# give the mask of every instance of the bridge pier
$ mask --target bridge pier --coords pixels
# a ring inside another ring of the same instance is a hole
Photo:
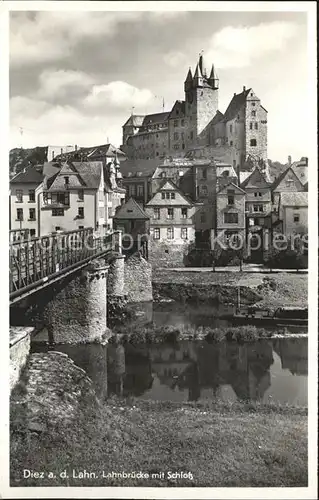
[[[107,311],[108,319],[112,320],[115,317],[119,317],[125,307],[127,302],[127,298],[125,294],[125,256],[121,255],[115,255],[111,261],[110,260],[109,268],[107,284]]]
[[[106,296],[108,267],[103,260],[94,260],[81,273],[68,283],[66,287],[59,291],[49,303],[44,308],[43,317],[48,330],[49,341],[57,343],[83,343],[101,340],[102,336],[107,332],[107,307]]]

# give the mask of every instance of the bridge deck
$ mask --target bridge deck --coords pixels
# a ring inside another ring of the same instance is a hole
[[[101,238],[94,238],[92,227],[80,230],[56,234],[28,240],[15,242],[10,244],[10,303],[16,302],[22,298],[40,289],[48,283],[77,270],[87,264],[90,260],[109,253],[113,250],[117,252],[121,252],[121,245],[120,232],[116,231],[108,235]]]

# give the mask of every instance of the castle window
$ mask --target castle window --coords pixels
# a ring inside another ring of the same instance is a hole
[[[255,125],[255,129],[258,130],[258,123],[256,121]]]
[[[254,118],[256,116],[256,112],[254,109],[251,114]]]
[[[250,146],[257,146],[257,142],[256,139],[251,139],[250,142]]]
[[[185,149],[185,144],[182,144],[182,149]]]
[[[254,123],[250,122],[250,130],[254,129],[253,128],[253,124]]]
[[[230,141],[230,146],[233,146],[233,141]]]
[[[156,156],[159,156],[159,152],[156,152]]]

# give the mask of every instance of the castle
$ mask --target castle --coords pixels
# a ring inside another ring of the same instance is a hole
[[[165,112],[148,115],[131,115],[123,126],[123,143],[121,148],[130,160],[141,160],[162,159],[169,156],[178,157],[185,157],[195,151],[202,150],[203,154],[218,161],[226,162],[232,165],[236,170],[252,170],[255,166],[264,167],[267,160],[267,111],[261,104],[260,100],[251,88],[243,88],[242,92],[233,96],[224,114],[219,109],[219,79],[213,64],[209,73],[206,69],[203,56],[201,54],[194,73],[189,69],[184,84],[185,100],[175,102],[170,112]]]

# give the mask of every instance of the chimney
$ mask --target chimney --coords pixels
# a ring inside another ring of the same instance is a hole
[[[236,93],[234,93],[234,98],[236,95]]]
[[[288,157],[288,165],[291,166],[292,162],[292,158],[290,154]]]
[[[246,87],[244,85],[243,87],[243,92],[247,91],[246,90]]]
[[[75,147],[75,151],[77,151],[78,146],[76,144]]]

